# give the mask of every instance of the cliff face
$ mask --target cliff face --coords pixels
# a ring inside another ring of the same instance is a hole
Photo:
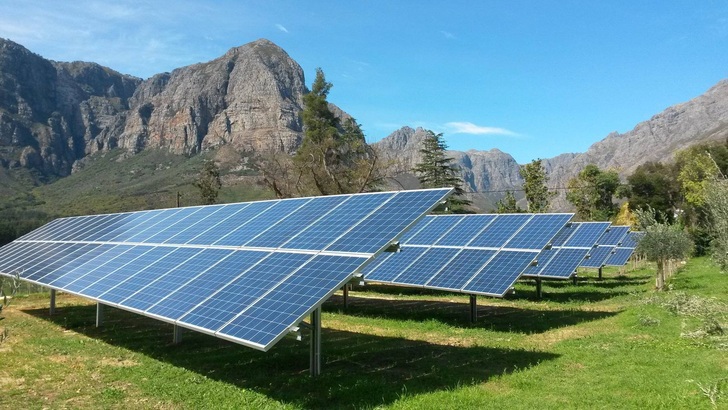
[[[123,75],[93,63],[59,63],[46,60],[15,43],[0,38],[0,166],[7,168],[26,167],[61,176],[69,174],[74,161],[85,156],[87,145],[114,121],[116,116],[127,109],[129,99],[141,80],[133,77]]]
[[[165,148],[176,154],[190,154],[229,143],[237,149],[258,151],[272,149],[291,152],[299,145],[302,135],[302,96],[306,92],[302,68],[276,45],[266,40],[260,40],[231,50],[221,57],[207,63],[196,64],[158,75],[144,81],[92,63],[58,63],[47,60],[10,41],[0,39],[0,165],[6,168],[23,167],[38,169],[45,173],[63,176],[69,174],[74,162],[93,152],[119,147],[135,152],[148,148]]]

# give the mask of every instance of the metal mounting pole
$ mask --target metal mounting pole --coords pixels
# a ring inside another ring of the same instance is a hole
[[[598,269],[598,279],[601,280],[602,280],[603,269],[604,268],[600,266]]]
[[[542,279],[539,277],[537,277],[536,280],[536,288],[537,298],[541,299],[543,297],[542,286]]]
[[[97,301],[96,318],[96,327],[101,327],[103,323],[104,315],[104,305],[98,302]]]
[[[343,288],[343,293],[344,305],[345,309],[348,308],[348,303],[349,289],[350,285],[349,284],[345,284]]]
[[[310,372],[311,376],[318,376],[321,372],[321,307],[319,306],[310,315],[311,334],[310,343]]]
[[[477,296],[475,295],[470,295],[470,315],[471,323],[476,323],[477,321]]]
[[[175,325],[173,325],[173,344],[180,344],[182,339],[182,328],[179,326]]]
[[[578,276],[576,273],[572,275],[573,281],[573,283],[575,286],[578,285]]]
[[[56,290],[51,288],[50,293],[50,305],[49,312],[50,316],[55,314],[56,306]]]

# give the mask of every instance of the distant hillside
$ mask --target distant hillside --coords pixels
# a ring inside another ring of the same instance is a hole
[[[584,153],[566,153],[543,161],[549,175],[551,187],[564,187],[586,164],[594,164],[604,169],[616,169],[623,178],[630,174],[640,165],[650,161],[671,162],[675,151],[703,142],[728,139],[728,79],[718,83],[704,94],[684,103],[670,107],[646,121],[639,124],[632,130],[624,134],[613,133],[593,145]],[[449,155],[454,158],[461,169],[463,178],[470,191],[481,193],[472,195],[484,211],[490,209],[489,205],[502,196],[502,191],[510,189],[520,189],[523,182],[518,172],[519,165],[511,156],[496,149],[488,151],[449,151]],[[420,160],[419,151],[425,130],[403,127],[375,144],[387,158],[398,158],[410,169]],[[562,190],[558,190],[560,194],[552,203],[552,209],[557,210],[570,209]]]

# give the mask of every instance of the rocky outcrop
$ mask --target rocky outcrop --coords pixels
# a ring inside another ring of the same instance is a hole
[[[126,76],[94,63],[62,63],[49,61],[8,40],[0,39],[0,165],[7,168],[22,166],[39,170],[45,174],[69,175],[73,162],[85,155],[87,145],[114,121],[116,116],[128,108],[128,101],[141,79]]]
[[[191,154],[228,144],[241,151],[278,150],[292,153],[300,143],[302,134],[302,98],[306,90],[302,68],[280,48],[268,40],[260,40],[230,50],[224,55],[214,60],[177,69],[170,73],[162,73],[145,80],[123,75],[94,63],[62,63],[49,61],[10,41],[0,39],[0,164],[6,168],[22,166],[39,169],[45,173],[64,176],[70,173],[74,162],[93,152],[119,147],[135,152],[150,148],[163,148],[178,154]]]

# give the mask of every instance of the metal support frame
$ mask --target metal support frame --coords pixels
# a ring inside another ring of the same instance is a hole
[[[477,321],[477,296],[475,295],[470,295],[470,317],[471,323],[476,323]]]
[[[601,280],[603,279],[603,266],[600,266],[598,269],[598,279]]]
[[[345,309],[348,308],[348,298],[349,294],[350,286],[349,284],[345,284],[343,287],[343,293],[344,305]]]
[[[321,308],[319,305],[315,310],[311,312],[310,319],[311,330],[310,343],[310,372],[311,376],[318,376],[321,372]]]
[[[536,288],[537,298],[541,299],[543,297],[542,284],[542,280],[539,276],[535,279],[536,283]]]
[[[182,327],[178,326],[177,324],[173,325],[173,344],[180,344],[182,340]]]
[[[104,318],[104,306],[101,302],[97,302],[96,311],[96,326],[97,328],[102,326]]]
[[[54,315],[56,310],[56,290],[51,288],[50,293],[50,300],[49,315]]]
[[[578,285],[578,276],[575,272],[572,276],[573,280],[573,283],[575,286]]]

